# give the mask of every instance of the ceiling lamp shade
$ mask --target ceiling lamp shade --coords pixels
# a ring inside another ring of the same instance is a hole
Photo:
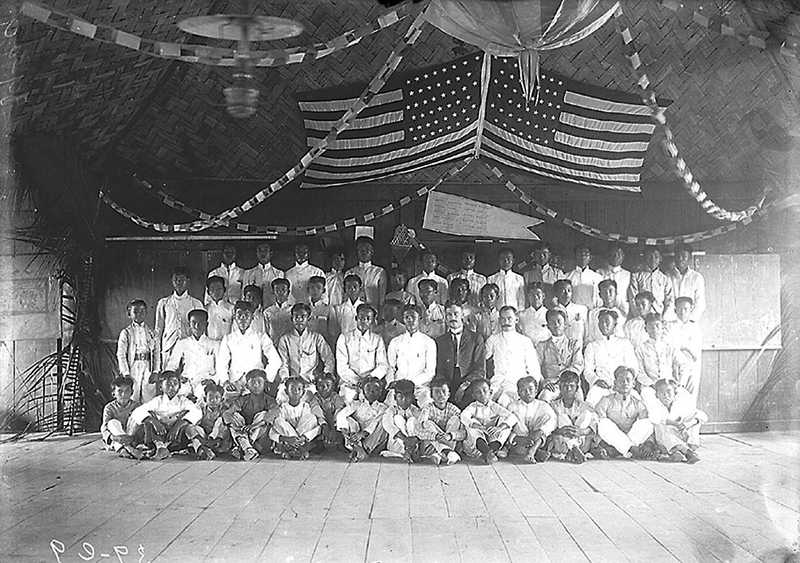
[[[618,5],[618,1],[608,0],[432,0],[426,14],[427,21],[449,35],[480,48],[489,54],[500,57],[517,57],[521,88],[526,101],[537,100],[540,52],[568,46],[589,36],[611,18]]]

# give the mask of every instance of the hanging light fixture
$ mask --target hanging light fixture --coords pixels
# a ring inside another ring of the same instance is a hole
[[[236,118],[249,118],[256,112],[259,93],[252,71],[253,65],[251,50],[251,42],[268,41],[293,37],[302,33],[303,27],[299,22],[290,19],[268,16],[250,15],[250,2],[245,0],[242,14],[220,14],[188,18],[179,22],[178,27],[185,32],[208,38],[237,41],[235,56],[236,62],[232,84],[223,90],[229,114]]]

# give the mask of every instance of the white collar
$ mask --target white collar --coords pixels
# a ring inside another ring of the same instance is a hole
[[[371,261],[367,261],[365,262],[359,262],[359,266],[365,268],[371,267],[373,265]]]

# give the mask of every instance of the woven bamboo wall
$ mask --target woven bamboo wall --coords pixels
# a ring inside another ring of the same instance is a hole
[[[304,148],[304,137],[295,99],[295,92],[370,78],[395,43],[406,23],[364,39],[360,44],[318,62],[257,71],[262,97],[258,114],[248,121],[230,119],[222,106],[222,89],[228,84],[230,71],[183,63],[169,63],[34,24],[23,18],[18,36],[17,93],[27,92],[27,101],[17,107],[14,120],[16,133],[35,131],[71,132],[81,139],[88,154],[95,159],[109,149],[122,165],[144,173],[172,176],[214,176],[271,179],[295,163]],[[786,171],[788,158],[774,157],[775,135],[768,132],[795,121],[798,103],[791,91],[796,62],[737,43],[692,23],[690,10],[676,14],[649,0],[627,0],[624,4],[651,78],[659,94],[675,100],[668,115],[686,159],[701,179],[720,181],[745,178],[760,181],[772,171]],[[55,4],[63,10],[143,35],[171,40],[185,36],[172,25],[183,17],[226,10],[227,2],[131,1],[125,0],[79,2],[59,0]],[[634,84],[612,23],[579,44],[543,55],[542,66],[589,83],[634,92]],[[258,9],[265,13],[294,18],[305,24],[306,33],[290,42],[294,45],[326,39],[376,17],[384,8],[369,0],[349,2],[277,0],[265,3]],[[402,65],[401,70],[444,61],[472,50],[436,30],[428,28]],[[765,27],[787,13],[782,2],[752,2],[748,13],[738,1],[730,13],[731,22]],[[664,182],[673,178],[655,141],[646,160],[645,179]],[[398,183],[419,183],[437,174],[433,169],[394,179]],[[713,14],[714,1],[686,2],[688,8],[702,7]],[[480,175],[464,180],[481,181]]]

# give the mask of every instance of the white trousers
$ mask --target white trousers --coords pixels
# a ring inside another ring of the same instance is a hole
[[[602,440],[612,446],[623,455],[628,453],[631,447],[641,445],[650,437],[653,432],[653,425],[648,419],[637,420],[627,433],[623,432],[614,422],[606,418],[598,420],[598,434]]]

